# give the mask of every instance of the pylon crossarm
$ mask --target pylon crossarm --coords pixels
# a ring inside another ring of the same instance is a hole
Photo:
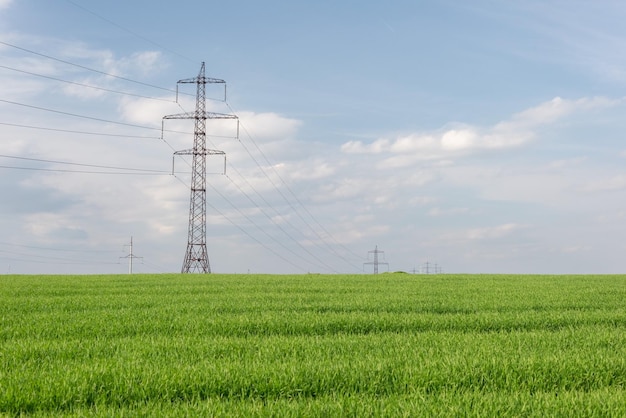
[[[192,78],[184,79],[178,81],[177,83],[183,84],[184,83],[188,83],[195,84],[199,83],[214,84],[225,84],[226,82],[225,80],[207,77],[196,77]]]
[[[196,151],[193,149],[186,149],[188,150],[183,150],[174,152],[174,155],[224,155],[227,154],[223,151],[218,150],[206,149],[203,151]]]
[[[225,114],[213,112],[204,112],[204,114],[200,115],[199,119],[239,119],[236,115],[229,114]],[[177,114],[164,116],[163,119],[194,119],[198,118],[195,112],[186,112],[188,113]]]
[[[224,84],[224,96],[223,101],[226,102],[227,93],[226,85],[227,87],[226,81],[220,79],[210,78],[204,77],[204,81],[198,77],[194,78],[180,80],[178,81],[176,87],[176,103],[179,103],[179,85],[184,83],[189,84],[196,84],[199,82],[205,84]]]
[[[224,157],[223,172],[220,174],[226,174],[226,154],[224,151],[207,149],[202,153],[194,152],[194,149],[183,150],[174,152],[172,159],[172,175],[176,174],[175,173],[175,156],[190,155],[223,155]]]

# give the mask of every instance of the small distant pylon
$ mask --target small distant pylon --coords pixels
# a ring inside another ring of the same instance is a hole
[[[421,269],[421,273],[430,274],[442,274],[443,272],[443,268],[439,265],[436,263],[431,262],[427,259],[426,262],[422,264]]]
[[[163,119],[194,119],[195,123],[193,148],[175,152],[175,155],[193,155],[192,170],[188,238],[187,247],[181,273],[211,273],[206,243],[206,155],[225,155],[224,151],[206,149],[206,119],[237,119],[236,115],[223,114],[211,112],[206,112],[206,84],[220,83],[225,84],[224,80],[205,77],[205,63],[203,62],[198,76],[194,78],[179,80],[178,84],[192,83],[197,85],[196,104],[195,112],[165,116]]]
[[[374,274],[378,274],[379,272],[379,266],[380,264],[389,266],[389,263],[379,261],[379,254],[383,255],[383,259],[384,257],[384,251],[379,251],[377,245],[376,245],[374,250],[369,251],[368,254],[368,261],[369,259],[369,254],[373,254],[374,256],[373,261],[363,263],[365,267],[365,265],[373,265],[374,267]]]
[[[133,273],[133,260],[136,259],[143,259],[143,257],[139,257],[134,254],[133,251],[133,237],[131,236],[130,238],[129,253],[128,255],[124,257],[119,257],[128,259],[129,263],[129,268],[128,273],[131,274]]]

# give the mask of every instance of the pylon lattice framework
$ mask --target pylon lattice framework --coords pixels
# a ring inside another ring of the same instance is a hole
[[[205,65],[203,61],[198,77],[187,79],[179,80],[177,84],[196,84],[197,88],[195,112],[164,116],[163,119],[195,119],[193,148],[175,152],[175,155],[193,155],[190,191],[190,201],[188,239],[187,247],[181,273],[211,273],[206,243],[206,155],[226,155],[223,151],[206,149],[206,119],[237,119],[236,115],[206,112],[206,84],[225,84],[224,80],[205,77]]]
[[[384,257],[384,251],[378,250],[377,244],[374,250],[368,251],[368,260],[369,258],[369,254],[374,254],[374,258],[373,262],[367,262],[363,263],[365,267],[365,265],[373,265],[374,267],[374,274],[378,274],[379,272],[379,266],[380,264],[389,266],[389,263],[379,261],[379,254],[382,254]]]

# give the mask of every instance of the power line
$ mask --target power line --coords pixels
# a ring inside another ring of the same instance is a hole
[[[124,258],[129,260],[129,274],[133,274],[133,263],[134,259],[143,259],[143,257],[137,256],[133,253],[133,239],[131,235],[129,249],[129,253],[127,256],[121,257],[119,259]]]
[[[150,127],[122,122],[114,121],[88,116],[82,115],[41,107],[7,100],[3,99],[0,99],[0,102],[2,102],[14,105],[35,109],[64,115],[103,122],[138,128],[153,130],[161,130],[155,127]]]
[[[1,245],[24,248],[30,248],[32,249],[43,250],[61,252],[79,252],[102,253],[106,253],[117,252],[117,250],[90,250],[82,249],[78,250],[72,249],[67,249],[55,247],[47,247],[27,245],[16,244],[7,242],[0,242],[0,246]]]
[[[169,99],[157,98],[138,94],[120,91],[87,84],[75,82],[54,77],[48,76],[14,68],[2,65],[0,65],[0,68],[2,68],[30,75],[61,82],[97,90],[118,94],[148,99],[167,102],[174,102],[174,100]]]
[[[87,135],[102,136],[111,137],[128,138],[147,139],[162,139],[159,137],[148,137],[137,135],[131,135],[113,134],[101,132],[93,132],[72,130],[53,128],[37,126],[29,125],[25,125],[12,123],[0,122],[0,125],[10,126],[22,128],[34,129],[59,132],[78,134]]]
[[[267,213],[265,209],[254,200],[246,191],[228,175],[225,175],[237,189],[257,208],[278,228],[290,239],[297,243],[297,240],[292,236],[277,222]],[[244,176],[239,173],[235,167],[231,163],[230,168],[238,174],[243,180],[253,191],[263,201],[267,207],[272,209],[277,216],[282,217],[278,210],[271,205],[263,195],[259,192],[254,187]],[[284,222],[293,229],[298,230],[295,226],[290,223],[286,218]]]
[[[271,239],[276,242],[281,246],[296,256],[306,261],[303,257],[299,255],[272,236],[265,230],[258,225],[249,217],[245,214],[235,205],[220,192],[214,186],[209,183],[210,187],[219,195],[231,205],[238,213],[244,217],[262,232],[265,234]],[[300,248],[310,256],[329,270],[336,273],[334,269],[296,240],[287,234]],[[286,233],[283,228],[279,228],[284,232]],[[231,181],[233,180],[229,178]]]
[[[196,84],[197,91],[196,100],[196,107],[194,112],[186,112],[182,114],[165,116],[162,120],[171,119],[195,119],[194,140],[194,147],[190,150],[174,152],[174,155],[193,155],[188,243],[182,273],[197,272],[211,273],[206,246],[206,208],[207,204],[206,193],[206,155],[226,155],[222,151],[206,149],[206,119],[239,119],[234,115],[206,112],[205,104],[206,96],[206,84],[225,84],[224,80],[205,77],[205,64],[202,63],[199,75],[194,78],[179,80],[178,83]],[[259,227],[259,226],[210,183],[207,184],[223,199],[227,202],[241,215],[271,238],[276,239]],[[298,243],[304,251],[331,270],[333,269],[299,243]]]
[[[189,134],[189,132],[185,132],[172,130],[163,130],[163,128],[152,127],[141,125],[109,120],[90,116],[83,115],[62,111],[31,105],[7,100],[3,99],[0,99],[0,102],[2,102],[10,104],[54,113],[80,118],[125,126],[144,129],[151,130],[162,131],[173,133],[185,134]]]
[[[211,273],[206,241],[206,155],[226,154],[222,151],[209,149],[206,148],[206,119],[238,119],[235,115],[218,114],[206,111],[206,85],[216,83],[225,84],[224,80],[210,78],[205,76],[205,65],[203,61],[197,77],[179,80],[176,84],[196,84],[196,104],[194,112],[187,112],[182,114],[168,115],[162,118],[162,125],[166,119],[187,119],[194,120],[194,137],[192,149],[174,152],[174,155],[193,155],[192,172],[190,188],[190,205],[188,231],[188,242],[182,269],[182,273]]]
[[[129,175],[165,175],[170,173],[159,170],[150,170],[124,167],[89,164],[75,163],[54,160],[33,158],[4,155],[0,155],[0,157],[24,160],[49,163],[54,164],[61,164],[94,168],[100,168],[110,170],[124,170],[127,172],[94,171],[78,170],[53,169],[47,168],[25,167],[7,166],[3,164],[0,168],[40,171],[91,174],[106,174]],[[330,266],[325,263],[318,257],[313,254],[294,238],[289,235],[282,227],[279,228],[283,231],[307,253],[329,269],[334,271]],[[232,206],[237,207],[211,185],[218,194]],[[246,216],[247,219],[255,226],[264,232],[253,220]],[[167,141],[162,138],[167,145],[171,147]],[[262,199],[271,207],[265,198]],[[244,192],[248,199],[253,200]],[[259,193],[253,188],[258,195]],[[237,185],[240,190],[243,190]],[[229,179],[235,184],[233,180]],[[269,235],[270,238],[275,239]],[[284,247],[282,243],[279,244]]]
[[[43,159],[30,158],[24,157],[5,155],[0,155],[0,157],[5,158],[48,163],[83,167],[98,168],[110,170],[125,170],[120,172],[108,171],[69,170],[65,169],[40,168],[36,167],[30,167],[12,166],[0,165],[0,168],[36,171],[55,172],[71,173],[92,174],[134,175],[170,175],[170,173],[162,170],[143,169],[100,165],[75,163]]]
[[[27,259],[23,259],[11,257],[0,257],[3,259],[9,261],[25,262],[32,263],[41,264],[64,265],[109,265],[120,264],[120,263],[92,261],[82,261],[74,260],[76,261],[71,260],[64,262],[59,261],[59,262],[46,261]]]
[[[153,175],[158,176],[171,175],[169,174],[148,173],[126,172],[121,172],[99,171],[77,170],[51,169],[26,167],[12,166],[0,165],[0,168],[5,169],[11,169],[31,171],[57,172],[62,173],[69,173],[92,174],[122,175],[141,175],[146,176]]]
[[[263,214],[290,239],[306,253],[330,271],[338,272],[304,246],[295,238],[281,226],[259,205],[229,176],[225,175],[246,198],[248,198],[256,208],[260,209]],[[262,232],[272,240],[295,256],[308,263],[312,263],[311,262],[295,252],[270,234],[247,215],[240,210],[237,206],[214,186],[209,182],[208,184],[213,190],[217,194],[252,225]],[[280,216],[280,215],[254,187],[231,165],[231,169],[238,173],[244,180],[266,204],[267,206],[271,208]],[[289,222],[286,219],[286,223],[294,229],[299,230]],[[227,219],[234,225],[243,230],[231,220]],[[189,161],[185,161],[186,165],[190,165]],[[299,266],[295,266],[300,269],[306,271]],[[251,235],[246,230],[247,236]],[[264,245],[265,248],[270,248]]]
[[[379,272],[379,265],[387,265],[387,269],[389,265],[389,263],[379,261],[379,254],[384,256],[384,251],[378,250],[377,244],[374,250],[369,251],[368,254],[368,260],[369,258],[369,254],[373,254],[375,256],[374,257],[373,261],[363,263],[365,267],[365,265],[373,265],[374,269],[374,274],[378,274]]]
[[[209,207],[219,215],[225,219],[230,223],[237,228],[243,233],[258,244],[278,257],[287,263],[301,271],[306,271],[299,266],[294,263],[290,260],[286,258],[272,248],[266,245],[261,241],[248,232],[248,231],[236,223],[213,205],[207,201],[206,203],[208,207]],[[172,176],[186,187],[189,187],[186,183],[176,176]]]
[[[313,233],[334,255],[356,268],[353,264],[348,261],[344,256],[338,253],[300,213],[291,201],[282,191],[250,151],[248,147],[240,140],[240,143],[261,171],[270,182],[274,188],[282,197],[292,210]],[[297,202],[307,213],[316,224],[337,244],[351,253],[356,257],[360,257],[335,239],[328,231],[311,213],[304,205],[271,163],[267,157],[260,148],[252,136],[248,131],[243,123],[240,125],[248,137],[265,160],[267,164]],[[230,105],[226,103],[230,110],[234,112]]]
[[[259,163],[245,146],[244,147],[248,153],[270,181],[274,187],[281,195],[294,212],[328,249],[338,257],[349,263],[349,261],[333,249],[326,240],[319,233],[300,213],[297,209],[274,182]],[[43,54],[1,41],[0,43],[20,50],[80,68],[126,81],[168,91],[172,90],[149,84],[97,70],[44,54]],[[306,211],[309,216],[326,234],[330,238],[345,249],[352,252],[341,244],[339,244],[323,225],[319,222],[303,204],[276,170],[269,162],[266,156],[256,143],[250,134],[246,131],[250,139],[269,165],[291,194],[297,203]],[[77,117],[134,127],[154,130],[155,128],[113,121],[49,109],[12,102],[5,100],[0,100],[4,102]],[[55,80],[83,86],[83,87],[101,89],[99,87],[43,76]],[[115,25],[116,24],[86,9],[85,10]],[[122,94],[128,93],[107,89],[101,90]],[[171,145],[161,137],[166,144],[171,147]],[[127,31],[137,36],[142,37],[128,30]],[[37,74],[29,73],[30,75],[41,76]],[[141,38],[147,41],[152,43],[149,39]],[[69,0],[70,3],[82,8]],[[9,67],[4,68],[20,71]],[[138,96],[149,98],[148,96]],[[314,245],[319,245],[313,241]]]
[[[69,258],[44,256],[35,254],[36,255],[3,250],[0,250],[0,253],[4,253],[14,255],[20,257],[28,257],[28,260],[21,260],[10,258],[10,259],[18,261],[24,261],[38,263],[63,264],[118,264],[120,263],[104,262],[92,260],[78,260]],[[54,262],[54,263],[46,261],[37,260],[33,260],[32,257],[38,258],[46,260],[55,260],[60,262]],[[2,257],[8,259],[8,257]]]
[[[176,93],[176,90],[155,85],[135,80],[125,77],[109,73],[88,67],[41,53],[25,48],[2,41],[0,41],[0,44],[10,47],[32,54],[56,61],[61,63],[79,68],[114,78],[140,85],[174,93]],[[188,95],[192,94],[182,93]]]
[[[152,267],[155,270],[160,273],[167,273],[168,271],[161,266],[145,261],[142,264]]]
[[[290,239],[294,242],[307,253],[331,271],[336,273],[337,271],[327,264],[305,247],[284,228],[269,215],[261,205],[254,201],[251,196],[244,191],[230,176],[226,175],[226,176],[249,201],[257,208],[278,228]],[[282,215],[253,187],[231,164],[231,167],[263,201],[267,207],[271,208],[278,216]],[[286,224],[294,230],[299,231],[288,219],[283,218]],[[307,237],[302,234],[306,239]]]
[[[5,155],[0,154],[0,157],[5,158],[24,160],[31,161],[50,163],[68,165],[85,167],[98,168],[117,170],[133,171],[142,172],[164,174],[169,174],[169,172],[160,170],[146,169],[131,168],[114,166],[109,166],[77,163],[60,161],[53,160],[32,158],[24,157],[17,156]]]
[[[270,234],[247,215],[240,210],[235,204],[210,183],[207,184],[225,201],[252,225],[282,247],[295,256],[308,263],[312,263],[311,262],[295,252]],[[279,225],[266,213],[262,207],[255,203],[252,199],[234,180],[224,173],[224,174],[240,191],[246,197],[269,218],[271,222],[287,235],[293,241],[313,257],[317,258],[305,248],[283,228]],[[290,263],[294,266],[303,271],[307,271],[300,266]],[[188,161],[184,160],[187,165],[192,166]],[[331,267],[326,265],[329,270],[333,271]],[[232,220],[228,219],[232,224],[236,225]],[[270,247],[264,245],[265,249]],[[317,260],[323,263],[319,258]],[[249,233],[248,236],[252,236]]]
[[[106,22],[120,29],[129,33],[134,36],[147,42],[157,47],[187,60],[191,62],[196,63],[196,61],[188,57],[161,45],[115,22],[100,15],[95,12],[80,5],[71,0],[65,0],[69,3]]]
[[[194,94],[183,92],[179,93],[178,89],[172,89],[140,81],[110,73],[92,68],[86,66],[45,54],[12,44],[0,40],[0,44],[20,50],[25,52],[52,60],[68,65],[116,79],[144,86],[170,92],[176,94],[176,98],[180,94],[190,96]],[[172,102],[172,100],[165,99],[108,89],[70,81],[30,72],[6,66],[0,66],[1,67],[7,69],[54,80],[86,87],[110,92],[120,94],[162,101]],[[225,100],[214,99],[209,97],[210,100],[224,101]],[[175,52],[170,51],[177,55],[183,56]],[[149,42],[154,43],[146,39]]]

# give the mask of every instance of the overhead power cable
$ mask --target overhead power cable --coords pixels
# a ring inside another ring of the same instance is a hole
[[[225,175],[239,191],[243,195],[248,199],[253,206],[257,208],[279,229],[290,239],[297,243],[297,239],[296,239],[266,211],[263,206],[258,203],[233,179],[227,174]],[[231,170],[235,171],[256,194],[264,202],[265,206],[272,209],[277,216],[281,217],[281,215],[276,208],[275,208],[264,198],[262,194],[257,191],[243,175],[231,164],[229,166]],[[285,218],[285,223],[294,230],[298,230],[298,229]]]
[[[170,49],[159,44],[150,39],[143,36],[113,21],[104,17],[101,15],[71,0],[65,0],[69,3],[104,21],[132,35],[157,47],[187,60],[191,62],[196,63],[196,61],[188,57]]]
[[[138,84],[149,87],[171,92],[175,92],[175,90],[165,88],[127,78],[97,70],[44,54],[14,45],[6,42],[0,41],[1,44],[49,59],[86,70],[118,79]],[[337,253],[319,233],[300,213],[290,200],[284,194],[259,163],[248,149],[244,146],[248,153],[270,181],[274,187],[280,194],[294,212],[309,228],[317,237],[325,245],[336,255],[346,261],[347,261],[341,254]],[[291,194],[295,200],[321,228],[327,235],[337,242],[332,236],[313,216],[297,197],[285,181],[271,164],[263,152],[246,129],[246,133],[257,149],[269,165]],[[23,104],[0,99],[4,102],[62,114],[104,122],[145,129],[156,130],[157,128],[148,127],[144,126],[107,120],[64,112],[33,106]],[[155,43],[132,32],[88,10],[83,8],[90,13],[111,23],[151,43]],[[247,234],[253,238],[251,235],[228,219],[232,223]],[[96,86],[82,85],[87,88],[97,88]],[[111,92],[121,94],[126,93],[112,90]],[[82,7],[71,1],[67,1],[79,7]],[[57,79],[57,81],[68,82],[65,80]],[[69,82],[80,86],[80,83]],[[161,137],[168,146],[170,145]],[[182,133],[175,131],[167,131],[171,132]],[[254,238],[256,242],[261,242]],[[315,245],[320,245],[314,242]],[[227,104],[229,108],[231,106]],[[162,48],[159,44],[158,46]],[[106,91],[107,89],[102,89]],[[187,94],[191,96],[192,94]],[[292,262],[291,264],[295,266]]]
[[[36,129],[40,130],[60,132],[77,134],[86,135],[103,136],[110,137],[129,138],[146,139],[162,139],[159,137],[149,137],[137,135],[130,135],[114,134],[102,132],[94,132],[71,130],[54,128],[37,126],[17,124],[13,123],[0,122],[0,125],[10,126],[22,128]]]
[[[86,253],[84,252],[91,253],[108,253],[119,252],[119,250],[100,250],[102,249],[94,250],[87,250],[83,248],[79,249],[72,249],[53,247],[47,247],[28,245],[24,245],[6,242],[0,242],[0,245],[15,247],[34,249],[41,250],[45,250],[57,252],[75,252]]]
[[[258,244],[278,257],[287,263],[301,271],[307,271],[290,260],[279,253],[272,248],[268,246],[248,232],[248,231],[236,223],[209,202],[207,200],[206,204],[209,207],[219,215],[225,219],[247,236]],[[189,187],[186,183],[176,176],[173,176],[186,187]]]
[[[10,254],[21,257],[28,257],[27,261],[13,258],[6,258],[18,261],[24,261],[36,263],[55,264],[120,264],[118,263],[97,261],[93,260],[77,260],[68,258],[60,257],[55,257],[20,253],[11,251],[1,250],[0,249],[0,253]],[[58,260],[54,262],[49,261],[45,261],[33,259],[33,257],[46,260]]]
[[[265,234],[271,239],[290,252],[300,258],[306,261],[306,260],[272,236],[265,230],[255,223],[250,217],[245,214],[216,188],[211,184],[209,182],[209,186],[221,197],[233,207],[239,214],[245,218],[254,225],[258,229]],[[324,262],[324,261],[314,254],[301,243],[294,239],[294,242],[306,253],[330,271],[337,273],[333,268]]]
[[[169,99],[159,98],[153,97],[132,93],[115,90],[87,84],[75,82],[58,78],[36,73],[31,72],[6,66],[0,64],[0,68],[2,68],[26,74],[47,79],[92,89],[118,94],[135,97],[167,102],[175,102],[175,100]]]
[[[123,172],[101,171],[74,170],[56,169],[38,168],[32,167],[10,166],[0,165],[0,168],[5,169],[10,169],[32,171],[58,172],[63,173],[97,174],[118,175],[141,175],[145,176],[150,175],[158,175],[162,176],[171,174],[148,173],[134,172]]]
[[[240,143],[261,171],[270,182],[274,188],[281,196],[293,211],[300,219],[327,248],[335,255],[358,270],[360,269],[335,250],[302,215],[291,201],[285,194],[271,177],[244,143],[241,140]],[[337,244],[351,253],[356,257],[361,258],[345,246],[339,243],[315,217],[308,210],[288,185],[281,175],[277,171],[266,156],[248,131],[243,123],[240,124],[245,133],[265,160],[267,164],[273,171],[276,176],[283,184],[287,190],[293,197],[296,202],[302,207],[316,224]],[[231,112],[236,113],[228,103],[226,103]]]
[[[109,73],[88,67],[65,60],[31,50],[15,45],[2,41],[0,41],[0,44],[26,52],[32,54],[39,56],[65,64],[110,77],[140,85],[165,91],[176,93],[176,90],[155,85],[135,80],[125,77]],[[183,92],[182,94],[193,96],[193,94]]]
[[[209,187],[225,201],[236,211],[249,222],[272,240],[292,254],[306,262],[313,264],[310,260],[307,260],[300,255],[296,253],[291,249],[271,235],[264,229],[259,226],[256,222],[244,213],[211,183],[208,183]],[[284,231],[289,238],[306,253],[319,263],[332,272],[336,272],[332,267],[327,264],[321,259],[314,254],[297,240],[290,235],[281,227],[279,228]],[[190,166],[189,161],[183,160],[189,166]],[[233,224],[235,223],[229,220]]]
[[[190,132],[186,132],[171,130],[165,130],[161,128],[147,126],[116,121],[109,120],[90,116],[83,115],[62,111],[42,107],[16,102],[3,99],[0,99],[0,102],[39,110],[49,112],[80,118],[125,126],[144,129],[158,131],[163,132],[163,131],[167,132],[185,134],[190,134]]]
[[[75,117],[103,122],[116,124],[126,126],[145,129],[154,130],[160,131],[160,128],[152,127],[122,122],[114,121],[88,116],[71,113],[32,105],[1,99],[0,98],[0,102],[2,102],[14,105],[45,111]]]
[[[336,273],[338,272],[327,264],[305,247],[284,228],[270,216],[264,208],[256,202],[254,200],[242,187],[233,180],[230,176],[226,175],[226,176],[239,191],[275,225],[279,229],[290,239],[294,241],[299,246],[307,253],[331,271]],[[261,199],[267,207],[271,208],[275,213],[276,215],[281,216],[279,212],[244,178],[231,164],[230,166],[244,181]],[[294,230],[299,231],[288,219],[284,219],[285,223]],[[304,234],[305,239],[309,239]]]
[[[0,157],[14,159],[32,161],[66,165],[85,167],[96,168],[108,169],[113,170],[123,170],[129,172],[134,172],[156,174],[170,174],[169,172],[161,170],[145,169],[132,168],[112,166],[99,165],[68,162],[51,160],[7,155],[0,154]]]

